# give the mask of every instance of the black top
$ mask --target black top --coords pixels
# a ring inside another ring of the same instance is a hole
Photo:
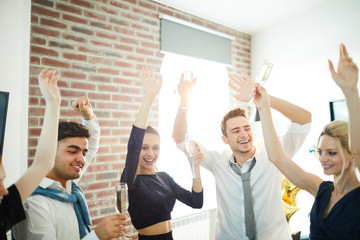
[[[164,221],[171,219],[170,213],[173,209],[176,199],[193,208],[201,208],[203,204],[203,192],[198,193],[185,190],[180,186],[165,172],[158,172],[154,174],[144,175],[136,175],[137,168],[143,140],[145,134],[145,130],[133,126],[128,145],[128,150],[125,167],[120,180],[128,184],[129,206],[128,210],[133,224],[136,229],[141,229],[155,224]]]
[[[351,191],[341,198],[333,207],[325,219],[322,217],[324,209],[328,203],[334,188],[333,182],[325,181],[321,183],[310,214],[310,240],[360,240],[360,187],[357,188]]]
[[[13,226],[26,218],[20,195],[15,185],[13,183],[8,189],[8,195],[4,196],[4,197],[0,205],[0,240],[7,240],[6,233]]]

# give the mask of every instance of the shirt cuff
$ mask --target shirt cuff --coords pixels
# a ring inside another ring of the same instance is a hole
[[[96,128],[96,126],[100,125],[98,124],[98,120],[96,115],[94,115],[94,117],[92,119],[88,120],[84,119],[83,117],[82,122],[83,125],[88,127],[89,128]]]
[[[306,134],[310,132],[311,128],[311,122],[306,124],[301,124],[303,125],[294,122],[291,122],[290,126],[289,124],[289,132],[301,134]]]
[[[99,240],[98,236],[96,235],[95,231],[92,231],[83,238],[80,240]]]
[[[176,145],[176,147],[182,151],[183,152],[185,152],[186,142],[185,140],[181,142]]]

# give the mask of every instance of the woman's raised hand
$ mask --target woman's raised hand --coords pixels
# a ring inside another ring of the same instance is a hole
[[[155,95],[155,96],[159,94],[162,84],[162,79],[161,74],[156,80],[153,69],[149,67],[142,67],[142,70],[140,74],[143,87],[144,87],[145,95]]]

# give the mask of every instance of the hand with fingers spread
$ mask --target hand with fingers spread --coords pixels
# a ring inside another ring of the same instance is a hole
[[[41,92],[44,98],[47,103],[49,102],[60,103],[61,101],[61,97],[59,89],[57,83],[59,76],[60,75],[56,75],[56,70],[43,69],[40,73],[38,77],[39,85]]]
[[[162,78],[160,75],[159,79],[156,79],[153,69],[149,67],[143,67],[141,72],[139,75],[141,76],[141,80],[145,93],[146,97],[147,95],[152,96],[157,96],[159,93],[161,89],[162,83]]]
[[[95,232],[97,236],[100,240],[108,240],[120,237],[120,236],[124,236],[125,227],[126,223],[126,216],[123,214],[115,214],[113,215],[107,216],[103,218],[95,229]]]
[[[230,88],[234,90],[237,94],[234,95],[235,98],[242,102],[248,102],[253,98],[256,84],[246,73],[242,72],[241,75],[235,74],[233,74],[230,78],[232,82],[229,82],[229,84]]]
[[[95,114],[94,114],[92,106],[87,96],[80,96],[82,97],[78,97],[72,104],[72,108],[76,111],[80,112],[85,120],[89,120],[93,118]]]
[[[181,77],[180,81],[178,85],[177,90],[179,94],[182,99],[189,99],[193,90],[193,88],[196,82],[196,78],[194,78],[190,81],[184,79],[184,74],[182,74]]]
[[[347,89],[353,89],[353,90],[357,89],[358,75],[358,69],[357,65],[353,62],[352,58],[348,55],[346,48],[342,43],[340,46],[340,53],[338,67],[337,72],[336,72],[332,63],[330,60],[328,60],[330,72],[335,82],[343,91]]]

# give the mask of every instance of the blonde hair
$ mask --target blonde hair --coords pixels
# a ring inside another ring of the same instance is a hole
[[[342,161],[342,169],[341,173],[337,179],[335,180],[337,181],[343,176],[345,169],[345,155],[343,149],[345,149],[348,153],[352,154],[351,153],[349,146],[348,121],[337,120],[331,122],[325,126],[320,135],[317,144],[319,147],[319,143],[322,136],[329,136],[334,138],[340,154]],[[317,157],[319,157],[318,152],[317,153]]]

